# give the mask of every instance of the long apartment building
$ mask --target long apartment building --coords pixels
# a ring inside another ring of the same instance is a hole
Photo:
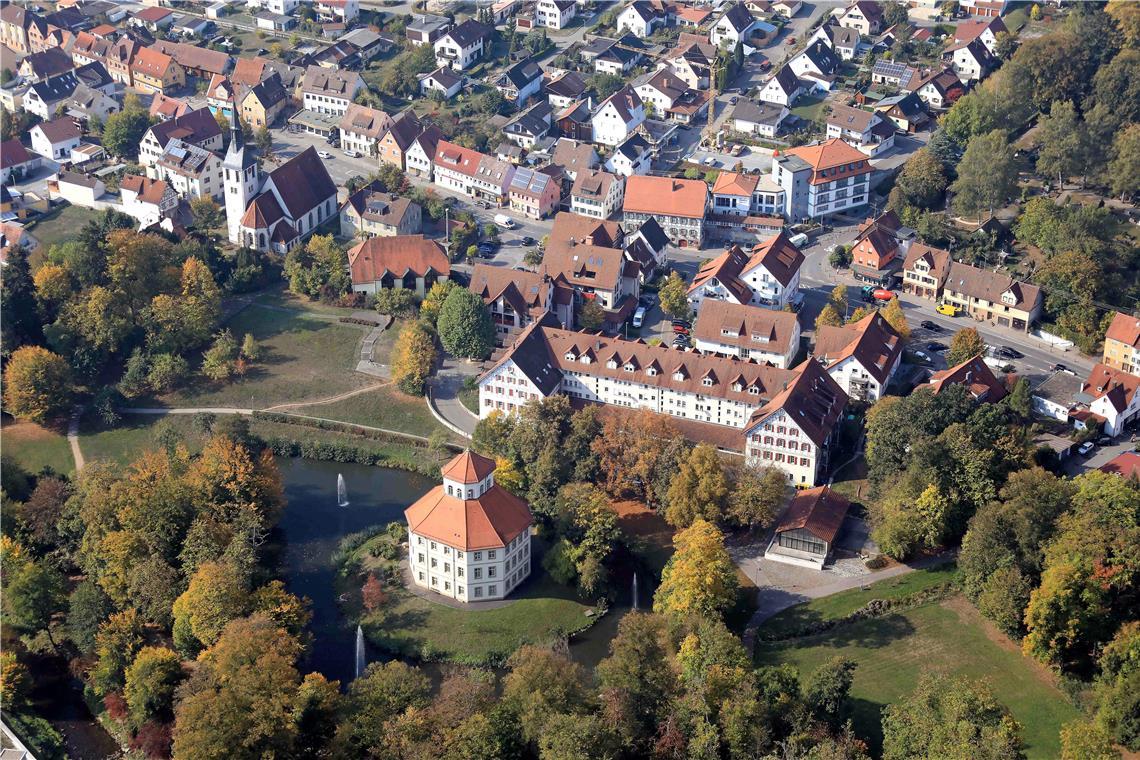
[[[435,184],[471,197],[490,201],[500,206],[506,203],[515,168],[512,164],[444,140],[438,140],[433,164]]]
[[[579,401],[633,409],[645,409],[673,417],[686,436],[696,440],[706,440],[728,450],[745,451],[750,460],[783,470],[796,485],[814,486],[827,463],[827,451],[847,397],[843,391],[813,359],[792,370],[720,356],[681,352],[662,346],[566,330],[554,325],[553,317],[545,317],[525,329],[504,354],[479,380],[480,417],[496,411],[514,415],[528,402],[561,393]],[[778,439],[765,442],[764,425],[784,428]]]

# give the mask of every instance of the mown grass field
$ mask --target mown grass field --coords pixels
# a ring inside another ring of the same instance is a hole
[[[336,402],[293,407],[283,411],[293,414],[312,416],[391,430],[426,437],[437,431],[446,431],[431,414],[424,399],[406,395],[389,384]]]
[[[133,415],[127,414],[114,428],[109,428],[88,417],[83,419],[80,426],[80,447],[87,462],[106,461],[125,466],[136,460],[142,451],[161,447],[159,435],[163,429],[170,429],[179,435],[182,442],[193,453],[199,451],[205,437],[194,429],[193,415]]]
[[[65,435],[61,432],[43,427],[30,422],[6,420],[0,433],[3,453],[11,458],[29,473],[37,473],[47,466],[58,473],[66,475],[74,472],[74,461]]]
[[[50,246],[74,239],[86,222],[98,218],[102,213],[96,210],[74,205],[65,205],[42,216],[28,231],[39,241],[40,246],[31,258],[33,265],[43,262]]]
[[[961,594],[891,615],[842,626],[820,635],[779,642],[758,644],[756,655],[758,665],[791,664],[798,668],[803,679],[831,657],[846,657],[858,662],[851,690],[852,718],[856,733],[869,739],[873,753],[878,753],[882,742],[881,715],[884,707],[909,693],[924,671],[985,681],[996,696],[1020,723],[1028,757],[1044,760],[1060,757],[1059,731],[1062,725],[1078,716],[1078,711],[1055,686],[1050,673],[1022,655],[1016,645],[991,626]],[[833,615],[857,604],[855,600],[844,600],[828,612]]]

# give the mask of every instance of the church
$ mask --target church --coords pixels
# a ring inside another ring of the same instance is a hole
[[[338,210],[336,186],[315,149],[310,147],[286,161],[267,174],[261,173],[252,148],[245,146],[240,127],[235,122],[223,166],[228,238],[232,243],[266,252],[286,253],[328,220],[337,218]]]

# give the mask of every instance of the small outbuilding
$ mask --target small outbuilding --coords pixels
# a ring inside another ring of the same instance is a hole
[[[798,491],[780,520],[765,554],[766,559],[818,569],[822,569],[830,555],[850,505],[849,501],[826,486]]]

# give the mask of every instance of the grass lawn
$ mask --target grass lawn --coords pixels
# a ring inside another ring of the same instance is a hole
[[[66,437],[63,433],[40,426],[30,422],[5,420],[1,433],[4,454],[11,456],[18,464],[30,473],[39,473],[43,468],[48,467],[60,474],[71,474],[74,470],[74,461]]]
[[[796,106],[790,109],[792,114],[802,119],[810,121],[816,121],[821,119],[826,105],[826,99],[821,97],[817,98],[811,97],[803,97],[798,100]]]
[[[29,232],[39,241],[40,247],[33,256],[33,265],[41,264],[50,246],[74,239],[86,222],[98,218],[101,214],[98,210],[67,204],[39,217],[35,225],[29,228]]]
[[[1078,712],[1054,685],[1050,674],[1022,655],[1017,646],[980,617],[964,597],[956,595],[939,603],[934,602],[897,614],[839,627],[822,635],[773,644],[758,644],[757,660],[760,665],[793,664],[804,678],[831,657],[848,657],[858,662],[851,690],[852,716],[856,733],[870,740],[873,755],[881,749],[881,710],[910,692],[924,670],[985,681],[998,699],[1021,724],[1028,758],[1055,758],[1060,755],[1059,732],[1062,724],[1078,716]]]
[[[245,333],[252,333],[262,346],[262,355],[245,377],[231,382],[216,384],[197,374],[187,387],[162,398],[165,405],[181,407],[198,406],[260,408],[282,403],[321,399],[349,391],[367,384],[367,379],[354,373],[359,343],[365,333],[361,328],[319,318],[299,309],[284,311],[252,305],[236,315],[227,325],[240,345]]]
[[[1019,7],[1012,10],[1004,17],[1003,21],[1010,32],[1016,34],[1028,21],[1028,11],[1026,7]]]
[[[131,415],[127,414],[115,428],[108,428],[89,418],[82,420],[80,428],[80,447],[87,462],[100,460],[113,462],[124,466],[134,461],[143,450],[160,448],[158,435],[164,428],[171,428],[181,435],[183,442],[192,453],[199,451],[203,442],[202,436],[193,429],[193,417],[189,415]]]
[[[530,643],[545,643],[588,627],[594,619],[584,616],[591,606],[578,600],[570,589],[554,583],[542,570],[535,555],[533,576],[512,594],[513,603],[494,609],[475,611],[453,608],[414,595],[402,588],[392,592],[389,601],[378,610],[365,616],[361,622],[370,640],[384,650],[420,659],[449,661],[472,665],[491,665],[503,663],[519,646]]]
[[[477,387],[473,388],[465,388],[459,392],[459,399],[464,406],[475,415],[479,415],[479,392]]]
[[[900,576],[879,581],[870,585],[868,590],[855,589],[824,597],[787,609],[766,621],[760,630],[761,636],[786,634],[801,628],[805,624],[813,621],[832,620],[842,618],[867,604],[872,599],[893,599],[908,595],[954,579],[957,570],[956,563],[950,562],[936,567],[919,570]]]
[[[423,398],[404,395],[392,386],[385,386],[332,403],[294,407],[284,411],[295,414],[312,416],[397,431],[426,437],[439,430],[445,430],[430,413]]]
[[[288,440],[307,441],[347,444],[364,450],[382,455],[387,461],[396,466],[422,472],[426,471],[438,476],[438,469],[443,463],[438,457],[425,449],[396,443],[377,441],[344,433],[262,420],[251,420],[251,432],[264,440],[279,438]]]

